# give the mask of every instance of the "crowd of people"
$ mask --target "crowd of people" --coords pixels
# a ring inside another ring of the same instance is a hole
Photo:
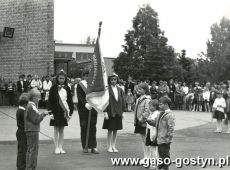
[[[160,80],[159,82],[153,81],[152,80],[151,84],[149,80],[141,81],[132,80],[130,76],[127,82],[120,80],[119,86],[124,90],[126,95],[127,111],[132,111],[134,107],[132,107],[135,103],[135,102],[138,97],[137,90],[138,84],[143,82],[147,83],[149,88],[151,99],[158,99],[163,96],[168,96],[172,102],[170,107],[176,110],[180,110],[199,111],[212,112],[214,102],[217,97],[217,92],[221,92],[227,104],[230,97],[230,80],[223,82],[215,83],[211,84],[210,82],[202,83],[197,82],[186,84],[188,83],[177,81],[172,80],[174,79],[170,79],[169,82]],[[230,107],[229,104],[225,111],[228,112],[230,111]]]

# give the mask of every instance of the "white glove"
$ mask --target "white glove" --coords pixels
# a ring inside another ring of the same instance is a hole
[[[106,112],[104,112],[104,117],[107,121],[109,118],[108,113]]]
[[[54,115],[52,113],[50,116],[51,121],[52,120],[54,120]]]
[[[86,102],[85,107],[89,110],[93,109],[92,108],[92,106],[91,106],[87,103]]]

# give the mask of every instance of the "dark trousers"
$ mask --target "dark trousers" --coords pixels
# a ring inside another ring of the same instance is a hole
[[[14,104],[14,92],[8,92],[9,99],[9,103],[12,107]]]
[[[37,166],[37,159],[39,146],[38,143],[39,139],[39,135],[38,131],[37,133],[32,132],[34,133],[26,133],[27,141],[27,145],[26,162],[26,170],[35,170]]]
[[[163,161],[165,160],[163,159],[170,158],[170,143],[168,144],[159,144],[158,146],[158,150],[159,156],[162,160]],[[163,164],[161,165],[159,165],[159,169],[165,170],[169,170],[169,165]]]
[[[18,150],[17,155],[17,163],[16,161],[17,170],[25,170],[26,168],[26,160],[27,144],[27,140],[26,135],[24,131],[25,130],[18,129],[16,133],[16,137],[18,142],[18,147],[17,145]]]
[[[90,127],[89,134],[88,144],[88,148],[95,148],[97,147],[96,134],[97,115],[97,112],[94,110],[92,110],[91,115]],[[85,148],[86,142],[87,133],[87,129],[89,113],[87,112],[83,112],[79,111],[79,116],[81,131],[81,138],[82,148]]]

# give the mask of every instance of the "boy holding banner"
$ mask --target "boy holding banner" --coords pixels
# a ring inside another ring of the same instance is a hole
[[[84,153],[88,153],[88,148],[90,148],[92,153],[97,154],[99,153],[96,147],[97,147],[96,133],[97,115],[98,114],[96,110],[92,108],[86,100],[87,81],[86,80],[88,79],[89,71],[84,71],[82,80],[77,87],[78,108],[78,109],[81,132],[81,140],[83,151]],[[88,145],[86,141],[87,139],[87,130],[89,114],[90,110],[91,111],[91,115],[89,132],[88,137]],[[88,146],[85,145],[87,144]]]

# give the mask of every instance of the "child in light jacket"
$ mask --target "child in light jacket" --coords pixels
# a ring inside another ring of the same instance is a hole
[[[165,159],[170,159],[170,147],[172,140],[174,132],[175,123],[175,119],[173,114],[169,107],[170,103],[171,103],[171,99],[167,97],[161,97],[159,100],[159,110],[161,111],[160,113],[154,121],[149,121],[148,123],[151,125],[156,126],[157,132],[157,138],[158,150],[159,158],[161,158],[163,163],[158,166],[158,168],[164,170],[168,170],[170,165],[164,164],[165,160],[164,162]]]

